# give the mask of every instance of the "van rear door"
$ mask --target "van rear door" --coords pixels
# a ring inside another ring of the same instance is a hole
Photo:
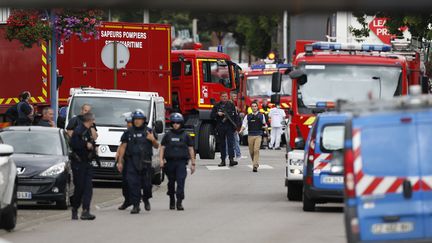
[[[313,180],[315,187],[322,189],[339,190],[343,190],[343,175],[334,175],[330,174],[331,163],[332,156],[332,152],[343,149],[344,135],[344,125],[341,123],[325,123],[318,128],[317,141],[315,149],[315,155],[313,175]]]
[[[353,120],[354,135],[353,140],[353,146],[358,143],[360,151],[355,152],[354,168],[356,185],[357,209],[359,221],[361,240],[395,240],[423,238],[425,233],[423,210],[422,193],[414,187],[419,183],[420,169],[416,120],[416,116],[405,112],[406,113],[390,113],[379,115],[361,117]]]
[[[420,158],[419,157],[421,172],[421,176],[422,180],[420,186],[422,190],[424,201],[423,205],[424,207],[425,231],[425,238],[432,238],[432,172],[432,158],[431,154],[432,142],[432,109],[418,114],[418,143]]]

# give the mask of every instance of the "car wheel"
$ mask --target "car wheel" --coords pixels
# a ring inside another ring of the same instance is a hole
[[[303,211],[307,212],[311,212],[315,211],[315,202],[309,198],[303,193]]]
[[[69,199],[70,193],[70,189],[68,183],[65,187],[64,192],[64,198],[62,200],[56,201],[56,208],[58,209],[67,210],[70,205],[70,201]]]
[[[14,229],[16,225],[17,215],[17,188],[15,183],[14,187],[14,191],[12,199],[11,204],[4,208],[1,214],[1,225],[5,230],[10,231]]]
[[[287,196],[289,201],[301,201],[302,199],[302,185],[298,183],[289,181],[288,183],[287,190]]]
[[[213,159],[215,158],[216,146],[216,138],[214,134],[214,129],[212,124],[206,123],[201,125],[198,141],[199,145],[198,148],[198,152],[201,159]]]

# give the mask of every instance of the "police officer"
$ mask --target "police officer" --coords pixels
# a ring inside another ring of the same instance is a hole
[[[73,117],[73,118],[70,119],[66,128],[67,134],[71,137],[74,130],[77,126],[83,122],[83,115],[87,113],[91,112],[92,107],[88,104],[85,104],[81,106],[81,114]],[[90,130],[91,130],[91,133],[94,140],[96,140],[98,136],[97,133],[97,129],[95,124],[93,124]]]
[[[125,200],[124,201],[121,206],[118,207],[119,210],[124,210],[128,208],[131,204],[129,198],[129,193],[127,181],[127,173],[126,175],[127,168],[126,170],[127,166],[128,166],[126,161],[124,161],[122,173],[122,194]],[[132,112],[129,112],[124,114],[125,118],[125,120],[128,129],[133,126],[132,119]],[[118,161],[119,155],[119,150],[118,148],[116,155],[116,161]]]
[[[184,193],[185,181],[187,174],[187,165],[189,160],[191,160],[191,173],[193,174],[195,170],[195,157],[194,153],[193,142],[189,135],[182,129],[184,118],[180,113],[172,113],[170,119],[173,129],[164,136],[161,143],[160,158],[160,165],[164,170],[168,178],[168,190],[167,194],[170,198],[169,208],[173,211],[176,207],[180,211],[184,210],[182,203],[184,199]],[[175,188],[175,184],[177,181],[177,188]],[[177,197],[177,203],[175,202]]]
[[[219,142],[221,154],[221,163],[217,166],[226,166],[225,159],[228,151],[229,161],[230,161],[229,165],[234,166],[238,164],[238,162],[234,161],[234,143],[233,145],[234,138],[234,134],[237,128],[237,124],[235,123],[238,119],[236,109],[233,103],[228,100],[228,92],[221,92],[221,101],[215,105],[212,109],[211,114],[211,118],[216,121],[216,131]],[[228,150],[227,152],[226,143],[228,143]]]
[[[152,157],[153,153],[152,148],[158,148],[159,144],[153,134],[152,130],[146,126],[146,117],[143,111],[139,110],[135,110],[132,114],[133,126],[126,131],[122,136],[119,151],[119,159],[117,166],[121,173],[126,168],[126,175],[129,193],[129,200],[133,207],[130,214],[138,214],[140,211],[140,200],[143,199],[144,203],[144,207],[146,211],[150,211],[151,208],[149,200],[152,196],[152,178],[153,174],[152,161]],[[128,165],[124,169],[124,161],[127,161]]]
[[[72,150],[72,160],[71,165],[73,173],[74,193],[71,199],[72,209],[72,220],[78,220],[78,208],[82,205],[83,210],[81,216],[81,220],[94,220],[95,216],[90,213],[90,205],[92,197],[92,189],[93,167],[91,163],[92,160],[91,155],[95,148],[92,142],[91,133],[90,129],[95,121],[94,115],[91,113],[87,113],[83,115],[83,121],[75,129],[71,138],[70,143]]]

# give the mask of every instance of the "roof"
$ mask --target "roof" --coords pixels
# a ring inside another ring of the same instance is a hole
[[[311,63],[328,64],[359,64],[382,65],[395,65],[399,66],[406,62],[406,60],[403,56],[399,55],[384,53],[380,54],[364,52],[354,54],[350,54],[346,52],[314,52],[313,55],[308,56],[303,53],[299,54],[295,61],[297,66],[303,62]]]
[[[378,113],[391,112],[404,111],[404,112],[421,110],[428,109],[432,109],[432,95],[418,95],[416,96],[407,96],[397,97],[392,99],[382,100],[372,100],[363,102],[351,103],[350,102],[346,103],[340,102],[338,109],[339,111],[351,113],[356,116],[364,115],[365,114]]]
[[[193,58],[207,58],[222,59],[231,60],[230,56],[224,53],[217,52],[204,50],[173,50],[171,54],[171,59],[179,58],[177,57],[182,54],[183,55],[186,57]]]
[[[332,123],[336,122],[341,123],[347,120],[348,114],[346,113],[328,112],[323,112],[325,113],[320,113],[318,116],[318,121],[321,123]]]
[[[39,126],[10,126],[12,127],[8,127],[1,130],[0,131],[27,131],[32,132],[30,131],[40,132],[53,133],[57,133],[61,130],[60,128],[56,128]]]
[[[107,90],[103,89],[87,88],[71,88],[70,90],[70,94],[71,96],[100,97],[120,98],[139,99],[148,99],[151,97],[158,97],[158,93],[156,92],[143,92],[137,91],[115,90]]]

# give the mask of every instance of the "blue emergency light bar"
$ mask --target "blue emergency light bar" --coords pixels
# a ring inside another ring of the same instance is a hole
[[[315,50],[320,50],[341,51],[374,51],[385,52],[389,52],[391,51],[391,47],[390,45],[382,44],[359,44],[355,43],[351,44],[340,43],[330,42],[316,42],[312,44],[312,49]]]
[[[333,102],[328,102],[320,101],[316,103],[316,107],[319,108],[335,108],[335,103]]]
[[[254,70],[272,69],[277,69],[292,68],[292,65],[290,64],[253,64],[255,65],[251,65],[251,69]]]

